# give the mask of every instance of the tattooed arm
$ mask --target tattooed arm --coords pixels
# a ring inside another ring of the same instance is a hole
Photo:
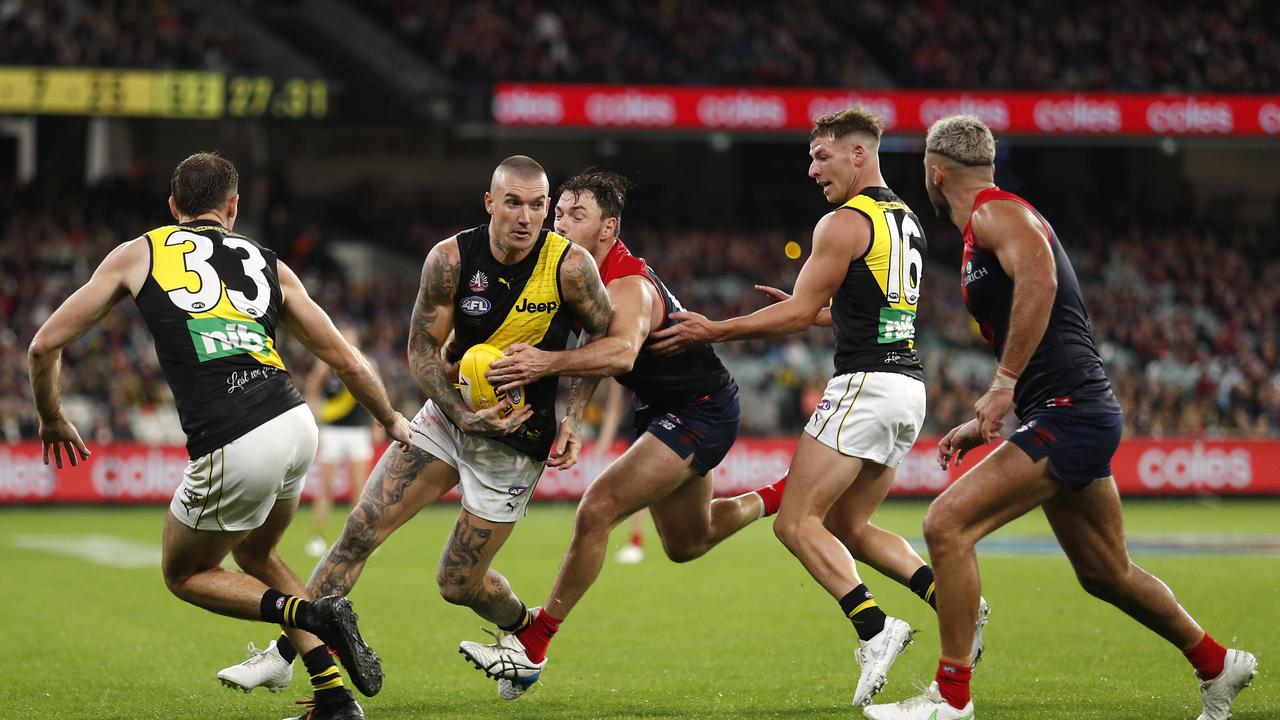
[[[419,291],[410,324],[408,358],[412,374],[424,393],[464,432],[497,435],[509,434],[525,422],[532,414],[532,406],[526,405],[522,410],[502,415],[511,409],[508,402],[476,412],[469,410],[454,385],[447,366],[442,358],[441,348],[448,339],[452,328],[454,301],[460,278],[460,256],[456,238],[450,238],[438,244],[431,250],[423,267]]]
[[[574,317],[583,328],[583,346],[608,335],[613,313],[609,295],[600,278],[594,258],[580,246],[572,245],[560,269],[560,277],[564,298]],[[568,407],[547,465],[566,470],[576,462],[579,448],[578,427],[583,413],[600,379],[600,375],[593,377],[575,377],[571,385]]]

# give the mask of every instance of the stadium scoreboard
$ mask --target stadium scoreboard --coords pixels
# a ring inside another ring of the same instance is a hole
[[[232,75],[210,72],[20,67],[0,67],[0,113],[37,115],[42,114],[87,115],[199,119],[242,118],[312,119],[326,117],[329,112],[329,88],[326,80],[311,78]]]

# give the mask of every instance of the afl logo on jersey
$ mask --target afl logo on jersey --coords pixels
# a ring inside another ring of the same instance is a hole
[[[468,283],[470,290],[477,293],[485,291],[489,285],[487,276],[482,271],[477,271],[470,279]]]
[[[477,296],[468,296],[462,300],[459,304],[460,309],[466,314],[470,316],[476,317],[484,315],[488,313],[492,306],[489,300],[483,297]]]

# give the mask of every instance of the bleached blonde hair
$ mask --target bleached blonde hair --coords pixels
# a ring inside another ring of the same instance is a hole
[[[926,140],[926,152],[936,153],[967,166],[989,166],[994,165],[996,142],[988,126],[975,116],[967,114],[959,114],[942,118],[933,123],[928,132]]]

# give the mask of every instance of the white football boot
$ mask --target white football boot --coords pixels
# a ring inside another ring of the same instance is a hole
[[[272,641],[265,650],[258,650],[252,642],[248,645],[249,656],[245,661],[219,671],[217,677],[223,685],[247,693],[258,687],[265,687],[274,692],[281,692],[290,685],[293,675],[293,664],[285,661],[278,651],[276,641]]]
[[[871,720],[974,720],[975,716],[974,706],[972,700],[962,709],[956,709],[943,699],[938,689],[937,683],[933,682],[925,692],[915,697],[893,704],[872,705],[864,708],[864,715]]]
[[[1197,720],[1229,720],[1232,716],[1232,708],[1237,695],[1248,686],[1257,673],[1257,661],[1254,655],[1243,650],[1227,649],[1223,671],[1216,677],[1207,681],[1202,681],[1200,687],[1203,709]]]
[[[523,645],[516,635],[500,631],[492,634],[496,642],[489,644],[466,641],[460,643],[459,652],[478,669],[499,682],[499,694],[503,699],[512,700],[520,696],[537,682],[547,661],[536,663],[530,660]]]
[[[860,640],[856,656],[860,669],[860,675],[852,702],[853,706],[866,706],[885,685],[890,668],[911,642],[913,633],[909,624],[902,620],[886,616],[884,630],[866,642]]]
[[[643,547],[629,543],[615,552],[614,561],[620,564],[637,564],[643,561],[644,557],[644,552]]]
[[[971,667],[975,669],[983,655],[985,647],[983,640],[983,633],[985,625],[988,623],[990,615],[990,609],[986,600],[980,597],[980,603],[971,650],[970,657]]]

